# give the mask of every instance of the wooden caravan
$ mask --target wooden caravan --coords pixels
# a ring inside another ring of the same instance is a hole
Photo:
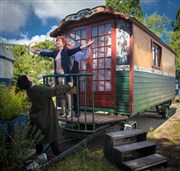
[[[74,14],[67,15],[64,19],[54,31],[50,33],[50,37],[57,37],[58,35],[62,35],[73,38],[76,41],[77,45],[82,44],[90,39],[96,40],[91,49],[91,54],[88,60],[80,63],[80,73],[93,73],[94,91],[94,104],[95,110],[99,110],[121,114],[131,115],[140,112],[144,111],[156,105],[158,111],[162,108],[167,109],[175,95],[175,53],[153,33],[149,30],[136,19],[128,14],[124,14],[114,11],[109,7],[103,6],[99,6],[92,9],[84,9]],[[86,93],[89,100],[87,106],[91,104],[90,100],[91,88],[89,88],[87,83]],[[81,96],[84,90],[82,80],[81,83]],[[93,82],[90,78],[87,82]],[[83,100],[81,97],[81,104],[83,104]]]

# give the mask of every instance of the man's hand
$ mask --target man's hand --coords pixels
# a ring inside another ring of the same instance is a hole
[[[76,91],[77,89],[75,85],[74,88],[73,86],[71,90],[66,93],[70,94],[76,94],[77,92]]]
[[[94,43],[94,42],[95,41],[90,39],[86,45],[84,45],[80,46],[80,49],[85,49],[90,46]]]
[[[68,83],[72,88],[73,86],[73,82],[68,82]]]

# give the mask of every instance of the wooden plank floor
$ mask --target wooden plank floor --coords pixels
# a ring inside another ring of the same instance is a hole
[[[129,118],[125,115],[119,115],[109,114],[95,113],[94,116],[94,120],[95,124],[100,124],[98,125],[103,124],[110,123],[114,122],[123,121]],[[92,112],[86,112],[86,115],[84,111],[81,111],[81,116],[79,117],[79,121],[77,117],[72,116],[68,118],[64,117],[61,117],[63,116],[58,114],[58,118],[60,121],[64,121],[73,123],[77,123],[79,122],[81,124],[85,124],[85,120],[88,125],[91,125],[93,122],[93,116]],[[59,111],[56,113],[60,113]],[[86,118],[84,117],[86,116]]]

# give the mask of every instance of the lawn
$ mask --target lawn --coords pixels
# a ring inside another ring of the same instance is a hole
[[[155,130],[150,130],[148,133],[148,140],[155,142],[157,144],[157,148],[156,152],[168,158],[167,159],[168,164],[166,169],[164,168],[158,168],[158,171],[169,171],[180,170],[180,104],[176,103],[173,107],[177,108],[176,113],[168,119],[168,120]],[[84,147],[80,150],[71,156],[66,158],[63,160],[59,162],[54,166],[50,166],[47,171],[66,171],[64,170],[73,171],[118,171],[119,169],[114,165],[108,162],[104,156],[103,148],[105,148],[102,146],[97,146],[97,148],[89,149],[89,147]],[[94,140],[92,143],[96,143]],[[155,170],[157,171],[157,169],[153,169]]]

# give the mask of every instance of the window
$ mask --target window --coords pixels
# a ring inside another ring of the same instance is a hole
[[[112,87],[111,89],[111,62],[112,64],[111,57],[111,24],[107,23],[108,24],[104,24],[93,26],[92,29],[92,33],[91,35],[95,42],[93,45],[92,50],[92,71],[94,74],[94,90],[97,91],[111,91]]]
[[[153,41],[152,46],[152,64],[155,68],[156,67],[160,68],[161,60],[161,47],[155,43]]]

